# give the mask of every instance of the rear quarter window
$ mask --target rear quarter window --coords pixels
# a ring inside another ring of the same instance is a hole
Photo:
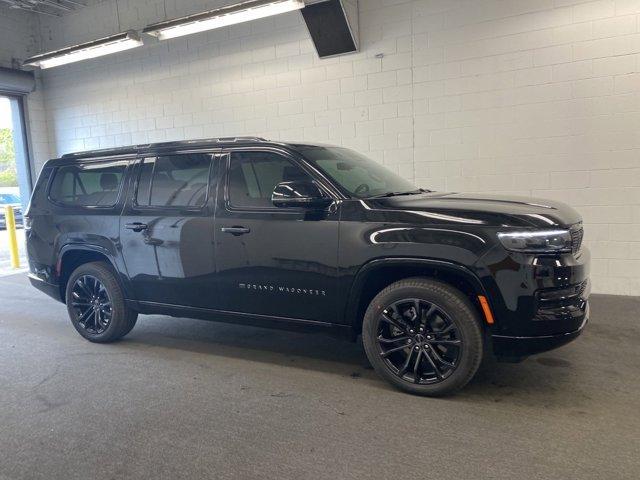
[[[124,161],[110,161],[104,162],[78,164],[58,167],[54,173],[49,193],[50,199],[57,203],[71,206],[90,207],[110,207],[116,205],[128,162]]]

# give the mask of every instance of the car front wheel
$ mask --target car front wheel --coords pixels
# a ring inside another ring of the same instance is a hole
[[[476,373],[483,356],[483,340],[478,313],[464,294],[447,284],[437,281],[421,278],[411,278],[394,283],[383,290],[371,302],[365,314],[363,326],[363,342],[367,356],[377,373],[398,388],[411,393],[428,396],[441,396],[451,394],[466,385]]]

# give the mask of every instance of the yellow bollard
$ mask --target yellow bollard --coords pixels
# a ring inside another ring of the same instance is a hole
[[[14,211],[12,206],[6,206],[5,213],[6,226],[8,234],[11,260],[11,264],[13,268],[20,268],[20,262],[18,252],[18,245],[17,241]]]

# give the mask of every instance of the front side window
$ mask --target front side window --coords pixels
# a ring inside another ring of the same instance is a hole
[[[88,207],[109,207],[115,205],[128,162],[124,161],[115,161],[111,162],[105,162],[71,165],[59,167],[55,172],[50,191],[50,198],[54,201],[66,205]]]
[[[312,177],[299,167],[286,158],[278,154],[270,152],[233,152],[231,156],[228,178],[228,197],[231,205],[237,207],[249,207],[268,208],[274,206],[271,199],[274,188],[279,183],[289,181],[313,181]]]
[[[211,158],[210,154],[185,154],[179,155],[160,156],[155,158],[148,158],[143,161],[141,168],[136,195],[136,204],[140,206],[179,207],[201,207],[205,204],[207,196]]]
[[[365,198],[389,194],[417,192],[416,187],[409,181],[397,175],[378,163],[356,152],[345,148],[337,147],[303,146],[299,148],[300,153],[311,163],[330,177],[347,191],[351,195],[357,198]]]

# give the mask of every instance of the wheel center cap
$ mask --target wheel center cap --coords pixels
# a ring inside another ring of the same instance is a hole
[[[418,343],[423,343],[425,341],[425,337],[421,334],[417,334],[415,337],[415,342]]]

